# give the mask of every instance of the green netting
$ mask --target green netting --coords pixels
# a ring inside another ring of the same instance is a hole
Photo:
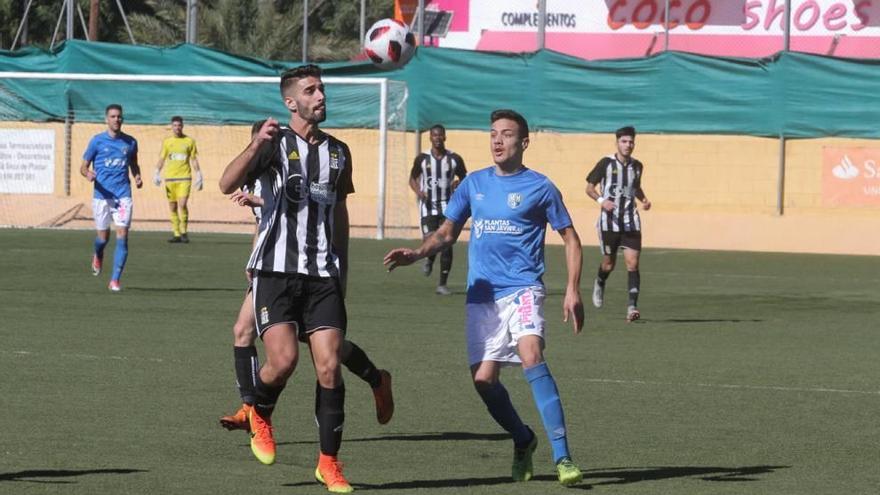
[[[548,51],[517,55],[436,48],[419,50],[415,58],[401,70],[383,73],[364,63],[325,65],[327,76],[366,77],[384,76],[408,83],[407,129],[426,129],[437,122],[456,129],[487,129],[490,110],[510,106],[524,114],[534,128],[563,132],[607,132],[625,124],[635,125],[641,132],[756,135],[761,136],[816,137],[823,136],[880,137],[880,101],[876,96],[880,87],[880,61],[842,59],[787,52],[770,59],[717,58],[670,52],[651,58],[603,61],[586,61]],[[129,123],[165,123],[168,115],[159,108],[197,108],[192,121],[211,123],[248,123],[256,116],[284,114],[275,90],[252,85],[216,83],[208,84],[69,82],[0,79],[0,118],[7,114],[35,121],[64,119],[69,99],[79,121],[100,121],[107,102],[123,102]],[[50,53],[33,49],[0,53],[0,71],[259,76],[274,76],[299,62],[279,62],[236,56],[192,45],[163,48],[72,41]],[[376,127],[379,98],[375,87],[330,87],[328,97],[332,102],[328,127]],[[365,115],[364,102],[375,101],[376,114]]]

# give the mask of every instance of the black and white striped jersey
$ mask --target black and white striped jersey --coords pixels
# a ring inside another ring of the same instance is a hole
[[[257,197],[262,197],[262,181],[258,179],[253,181],[246,184],[241,187],[242,192],[246,194],[250,194]],[[258,206],[250,207],[255,218],[256,223],[259,225],[261,221],[262,207]]]
[[[452,194],[452,187],[455,177],[462,181],[467,173],[464,161],[458,154],[447,150],[441,158],[434,157],[432,153],[422,153],[415,158],[411,174],[412,179],[419,180],[420,188],[426,195],[426,199],[420,202],[420,213],[422,217],[437,215],[442,215]]]
[[[600,186],[601,196],[614,202],[614,209],[610,212],[602,210],[598,222],[598,226],[601,231],[626,232],[637,232],[641,230],[640,220],[635,199],[643,194],[641,190],[641,180],[644,166],[638,160],[632,159],[627,163],[620,162],[614,154],[601,158],[587,177],[587,182]]]
[[[337,204],[353,192],[351,154],[346,144],[327,134],[319,144],[311,144],[287,127],[282,127],[275,140],[260,150],[249,178],[258,182],[264,203],[258,236],[247,267],[255,270],[324,277],[338,277],[340,272],[339,261],[333,246],[334,213]]]

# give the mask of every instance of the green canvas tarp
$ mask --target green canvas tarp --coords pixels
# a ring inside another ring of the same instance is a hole
[[[628,123],[647,133],[724,134],[800,137],[840,136],[868,138],[880,137],[880,60],[853,60],[787,52],[767,59],[717,58],[674,52],[639,59],[587,61],[548,51],[517,55],[436,48],[420,49],[412,61],[400,71],[380,72],[368,63],[337,63],[323,66],[328,77],[385,77],[406,82],[409,92],[406,129],[426,129],[437,122],[454,129],[487,129],[489,111],[502,107],[513,108],[524,114],[535,129],[560,132],[608,132]],[[270,115],[286,119],[276,86],[221,83],[134,83],[16,80],[0,77],[0,120],[63,120],[70,105],[79,121],[100,121],[107,102],[124,103],[128,123],[166,123],[171,113],[187,115],[189,121],[215,124],[246,123]],[[237,56],[193,45],[164,48],[71,41],[52,52],[30,49],[0,53],[0,71],[111,74],[148,74],[222,76],[276,76],[299,62],[273,61]],[[374,87],[329,86],[328,93],[331,104],[327,127],[376,127],[378,120],[378,90]]]

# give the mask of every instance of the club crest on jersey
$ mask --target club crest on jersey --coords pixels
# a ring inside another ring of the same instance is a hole
[[[329,167],[332,169],[338,169],[339,167],[339,160],[338,153],[336,152],[330,152],[329,155]]]
[[[507,199],[507,204],[511,209],[515,209],[521,205],[522,201],[522,197],[521,193],[509,193]]]
[[[291,160],[298,160],[301,158],[300,157],[297,150],[295,149],[288,154],[288,159]]]
[[[472,229],[474,234],[476,238],[481,238],[483,233],[483,223],[484,223],[482,219],[475,219],[472,223]]]

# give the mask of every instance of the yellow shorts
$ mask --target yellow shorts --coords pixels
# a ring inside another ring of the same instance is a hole
[[[165,186],[166,196],[169,202],[175,202],[181,199],[189,198],[191,191],[191,180],[183,180],[181,181],[166,181]]]

